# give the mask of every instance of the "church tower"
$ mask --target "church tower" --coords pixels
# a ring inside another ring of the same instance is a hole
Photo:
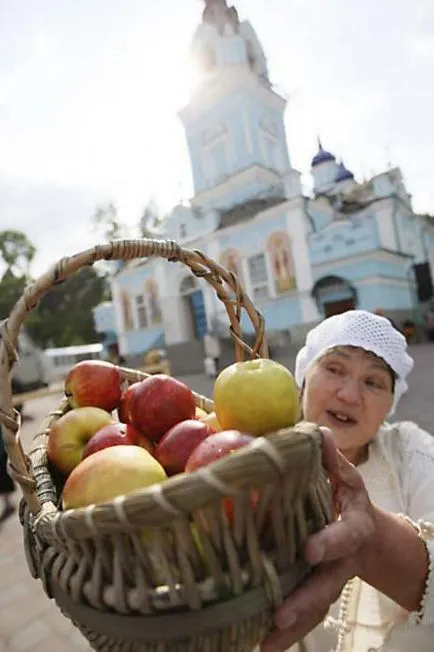
[[[195,196],[192,201],[197,206],[224,208],[255,198],[284,194],[282,178],[290,171],[290,166],[283,118],[286,101],[274,91],[269,79],[266,59],[257,35],[248,21],[240,21],[236,9],[228,6],[226,0],[205,0],[201,23],[197,29],[192,41],[191,54],[194,63],[199,70],[199,79],[188,104],[179,113],[185,129],[192,169]]]

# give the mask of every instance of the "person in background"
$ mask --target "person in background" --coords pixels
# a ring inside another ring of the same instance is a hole
[[[214,376],[217,376],[219,372],[219,365],[221,353],[221,348],[219,339],[217,335],[212,331],[207,331],[204,336],[203,340],[204,344],[205,360],[208,358],[212,359],[214,363]]]
[[[1,434],[1,428],[0,431],[0,497],[3,504],[3,508],[0,512],[0,523],[13,514],[15,509],[11,497],[15,490],[15,485],[12,479],[7,472],[7,457],[5,448]]]
[[[412,422],[390,423],[386,421],[407,389],[407,377],[413,366],[404,336],[393,327],[388,319],[365,311],[353,310],[326,319],[308,333],[305,344],[296,357],[295,378],[300,389],[303,418],[324,427],[324,464],[330,476],[338,520],[307,539],[304,556],[313,569],[309,577],[286,600],[275,616],[276,630],[261,644],[261,652],[293,651],[334,652],[427,652],[433,649],[434,629],[434,438]]]

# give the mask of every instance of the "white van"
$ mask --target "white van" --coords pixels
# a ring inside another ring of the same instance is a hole
[[[104,348],[101,343],[94,343],[94,344],[52,348],[48,348],[43,351],[44,365],[45,375],[49,384],[63,381],[71,367],[82,360],[95,359],[103,359]]]

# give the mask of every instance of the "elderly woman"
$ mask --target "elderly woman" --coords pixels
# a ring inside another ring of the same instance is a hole
[[[398,652],[423,652],[434,649],[434,577],[432,573],[434,552],[434,439],[413,423],[387,423],[386,420],[407,388],[406,378],[414,363],[406,351],[406,340],[384,317],[357,310],[328,318],[311,331],[297,357],[295,376],[301,390],[303,418],[324,426],[324,461],[330,475],[339,516],[336,522],[309,538],[304,555],[314,569],[309,578],[288,598],[275,617],[276,629],[261,646],[261,652],[271,652],[283,650],[317,652],[372,652],[379,650]]]

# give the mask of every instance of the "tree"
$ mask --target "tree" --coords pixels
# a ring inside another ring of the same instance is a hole
[[[95,330],[92,309],[107,298],[107,281],[105,277],[98,274],[94,267],[85,267],[62,283],[52,288],[42,300],[35,312],[33,319],[29,319],[28,326],[28,332],[37,344],[44,348],[50,345],[57,346],[65,346],[91,343],[97,341],[99,337]]]
[[[0,231],[0,255],[6,267],[6,272],[10,272],[16,276],[24,276],[28,277],[30,264],[33,259],[36,252],[34,245],[30,242],[25,234],[21,232],[13,230]]]
[[[158,234],[158,229],[165,219],[160,214],[154,201],[150,200],[146,205],[142,213],[139,224],[140,237],[153,238]]]
[[[20,297],[30,279],[29,272],[30,264],[34,257],[36,250],[25,234],[21,232],[13,230],[0,231],[0,258],[4,268],[4,271],[0,279],[0,319],[5,319],[10,312],[13,306]]]
[[[104,231],[104,235],[107,240],[117,239],[122,238],[126,230],[125,225],[120,222],[116,205],[112,202],[108,202],[108,203],[97,206],[96,210],[92,217],[94,224],[97,228],[102,227]]]

